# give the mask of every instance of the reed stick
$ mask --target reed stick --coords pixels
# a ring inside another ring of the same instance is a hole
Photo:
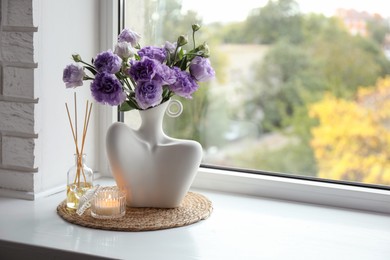
[[[72,120],[67,103],[65,103],[67,113],[69,122],[70,124],[73,137],[75,143],[76,155],[77,160],[76,163],[76,175],[74,181],[75,184],[77,182],[78,186],[80,186],[80,182],[81,178],[80,173],[82,173],[85,185],[86,183],[86,178],[83,167],[82,160],[82,155],[84,150],[84,146],[90,118],[92,107],[92,102],[89,106],[89,102],[87,99],[84,120],[83,130],[81,144],[81,150],[78,144],[78,137],[77,120],[78,122],[77,115],[77,100],[76,93],[74,93],[74,106],[75,110],[74,113],[75,121],[73,124]]]
[[[90,117],[92,107],[92,103],[90,104],[89,111],[88,110],[88,102],[87,100],[86,109],[84,120],[84,125],[82,138],[81,153],[83,153],[85,141],[88,128]]]
[[[72,121],[69,110],[67,103],[65,103],[66,108],[70,125],[71,127],[73,137],[76,149],[77,162],[76,160],[77,168],[75,178],[73,182],[74,183],[76,183],[78,179],[78,175],[77,170],[79,169],[78,162],[79,160],[78,155],[79,157],[78,147],[77,143],[76,136]]]
[[[75,133],[72,122],[69,110],[67,103],[65,103],[66,108],[68,116],[69,122],[70,124],[73,137],[76,147],[77,149],[77,141]]]
[[[74,103],[75,109],[74,114],[75,112],[75,126],[76,142],[76,150],[77,154],[79,153],[78,144],[78,134],[77,121],[78,123],[77,114],[77,103],[76,92],[74,92]]]
[[[88,128],[90,117],[92,107],[92,103],[90,104],[89,111],[88,110],[88,106],[89,102],[87,100],[85,114],[84,119],[84,123],[82,139],[81,151],[81,155],[79,156],[82,156],[84,148],[85,141]],[[85,175],[84,170],[85,169],[81,168],[83,174],[84,180],[86,183],[86,179]]]

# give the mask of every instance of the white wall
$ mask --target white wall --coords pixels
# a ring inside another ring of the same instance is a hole
[[[1,11],[0,41],[1,45],[0,58],[0,184],[0,194],[33,199],[41,194],[49,193],[66,187],[66,174],[68,169],[74,162],[73,156],[75,148],[65,108],[66,101],[73,112],[73,93],[77,91],[78,103],[79,129],[81,131],[86,99],[92,101],[88,83],[77,89],[66,89],[62,79],[62,72],[65,66],[72,62],[71,54],[78,52],[87,62],[107,46],[111,39],[101,45],[101,37],[111,33],[106,31],[107,24],[102,24],[101,13],[105,12],[100,6],[106,9],[112,5],[112,1],[80,0],[0,0]],[[96,171],[104,159],[100,152],[104,134],[99,127],[107,118],[107,112],[100,105],[94,104],[85,147],[87,155],[87,164]]]
[[[81,136],[81,127],[87,99],[92,101],[89,89],[89,83],[85,83],[82,87],[74,89],[66,89],[62,79],[62,72],[65,66],[72,62],[71,54],[78,53],[88,61],[99,52],[99,1],[93,0],[55,0],[34,0],[34,16],[38,29],[35,45],[36,49],[35,55],[38,66],[36,71],[35,88],[39,102],[36,108],[35,119],[35,131],[39,136],[35,151],[38,167],[38,171],[34,179],[34,192],[38,193],[61,185],[65,187],[66,183],[66,173],[68,169],[74,162],[74,156],[75,148],[64,104],[66,101],[73,111],[73,92],[77,93],[78,100],[79,134]],[[97,141],[96,128],[98,114],[96,105],[92,112],[92,120],[90,124],[86,142],[87,163],[91,168],[96,169],[96,159]]]

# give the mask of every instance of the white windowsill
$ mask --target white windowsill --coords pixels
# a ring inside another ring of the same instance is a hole
[[[390,259],[390,216],[382,214],[284,201],[255,196],[243,195],[203,189],[193,189],[208,197],[213,203],[214,210],[210,218],[190,226],[153,232],[120,232],[97,230],[77,226],[63,221],[56,213],[56,207],[65,197],[65,191],[33,201],[4,198],[0,198],[0,257],[7,260],[7,256],[52,258],[61,259],[88,259],[87,255],[122,259],[275,259]],[[111,178],[97,181],[104,185],[110,185],[114,183]],[[80,253],[85,255],[76,255],[70,252]]]
[[[303,180],[291,178],[251,174],[222,170],[204,168],[200,168],[192,187],[234,193],[292,201],[337,207],[381,213],[390,214],[390,191],[378,189],[353,186],[315,181]]]
[[[296,202],[358,210],[369,211],[367,212],[390,214],[390,190],[386,190],[328,183],[273,176],[249,174],[231,171],[211,169],[201,167],[192,184],[192,188],[197,189],[202,189],[255,196]],[[38,193],[36,193],[12,190],[0,189],[0,197],[10,197],[30,200],[39,199],[60,192],[64,189],[63,185]],[[95,178],[106,177],[111,178],[111,176],[103,175],[95,172]],[[102,161],[106,161],[105,157]]]

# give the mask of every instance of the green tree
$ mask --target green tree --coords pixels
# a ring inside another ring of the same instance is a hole
[[[313,137],[311,142],[319,168],[319,177],[368,183],[390,185],[389,156],[390,134],[388,126],[390,115],[389,109],[390,105],[389,95],[390,91],[390,78],[386,77],[378,80],[375,86],[367,87],[359,89],[354,100],[348,100],[337,98],[330,94],[325,96],[322,100],[310,106],[310,115],[319,119],[319,124],[312,129]]]
[[[386,34],[390,34],[390,27],[387,21],[381,17],[380,16],[376,16],[372,19],[368,21],[367,22],[367,28],[369,32],[369,36],[379,45],[383,45],[385,40]]]
[[[245,25],[246,27],[246,22],[234,22],[226,25],[216,24],[213,26],[219,29],[216,32],[217,34],[221,39],[223,43],[234,43],[243,44],[247,43],[247,36],[245,31],[244,30]]]
[[[316,36],[309,41],[304,43],[311,57],[319,64],[318,68],[323,75],[326,83],[326,91],[331,91],[335,96],[342,97],[351,98],[354,94],[359,86],[373,84],[379,76],[381,76],[383,70],[377,61],[384,54],[371,50],[368,46],[369,39],[365,39],[361,37],[356,37],[351,35],[347,32],[338,24],[331,19],[329,25],[334,25],[325,27],[323,31],[317,31]]]
[[[313,15],[303,18],[302,31],[306,37],[300,44],[293,44],[286,40],[281,40],[272,46],[259,65],[254,67],[255,73],[255,83],[250,83],[246,89],[250,90],[250,100],[246,100],[245,104],[252,103],[247,108],[249,116],[253,114],[253,110],[260,109],[264,112],[264,119],[262,123],[262,127],[269,130],[284,128],[291,123],[296,111],[301,111],[303,107],[322,98],[324,92],[329,92],[339,97],[352,98],[359,86],[373,84],[377,78],[385,75],[388,71],[389,62],[385,58],[383,54],[371,40],[350,35],[336,19]]]
[[[298,90],[302,87],[297,83],[301,73],[307,70],[310,66],[310,59],[305,51],[300,47],[296,45],[292,45],[285,41],[281,41],[272,47],[262,61],[254,66],[255,73],[255,80],[247,85],[246,89],[251,90],[248,94],[249,99],[245,103],[251,105],[246,107],[247,116],[253,115],[256,109],[261,109],[264,113],[264,118],[261,123],[263,128],[267,131],[277,128],[282,128],[283,117],[291,117],[295,106],[304,104]]]
[[[299,5],[293,0],[269,0],[267,4],[263,7],[252,10],[246,21],[244,28],[246,42],[269,44],[273,43],[282,38],[285,38],[294,43],[300,42],[302,38],[301,28],[302,16],[299,10]]]
[[[299,161],[294,160],[290,161],[292,168],[311,170],[315,170],[316,166],[315,158],[309,143],[312,137],[310,129],[316,125],[316,119],[308,117],[308,108],[312,103],[322,99],[325,92],[330,92],[335,96],[347,99],[353,99],[359,86],[373,84],[377,78],[387,73],[389,63],[376,43],[369,38],[356,37],[349,34],[344,28],[338,19],[325,17],[320,15],[302,16],[302,28],[298,30],[304,35],[302,41],[294,43],[287,39],[282,38],[273,44],[261,62],[254,66],[255,78],[252,82],[248,82],[243,90],[247,91],[246,99],[242,104],[246,112],[247,120],[253,120],[259,122],[259,128],[266,132],[277,131],[284,135],[295,138],[296,142],[289,143],[280,149],[273,150],[266,152],[275,155],[279,153],[288,154],[299,153],[299,157],[308,159]],[[282,169],[270,160],[262,160],[262,165],[268,165],[277,169]],[[263,157],[265,153],[256,148],[254,158]],[[294,157],[285,156],[286,161]],[[261,117],[256,118],[260,113]]]

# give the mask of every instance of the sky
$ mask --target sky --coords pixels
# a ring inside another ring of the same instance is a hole
[[[183,0],[183,11],[190,10],[194,10],[202,16],[204,24],[217,21],[227,22],[232,21],[244,21],[250,10],[254,8],[264,6],[269,0]],[[298,2],[301,8],[301,11],[305,13],[310,12],[322,13],[328,16],[332,16],[337,8],[352,8],[358,11],[367,11],[373,13],[378,13],[385,17],[390,17],[390,1],[384,0],[328,0],[324,1],[306,0],[299,0]]]

